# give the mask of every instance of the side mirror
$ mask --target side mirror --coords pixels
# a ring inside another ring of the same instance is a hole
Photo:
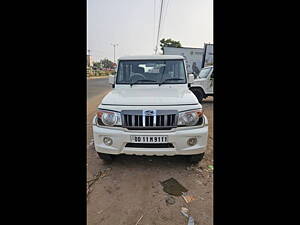
[[[194,75],[195,74],[191,73],[189,74],[188,75],[188,83],[191,84],[194,82]]]
[[[115,76],[113,75],[109,75],[109,84],[115,85],[113,84],[115,84]]]

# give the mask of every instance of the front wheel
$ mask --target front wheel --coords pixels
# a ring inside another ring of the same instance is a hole
[[[200,153],[202,154],[191,155],[190,158],[190,162],[192,163],[196,163],[200,162],[203,158],[205,153]]]

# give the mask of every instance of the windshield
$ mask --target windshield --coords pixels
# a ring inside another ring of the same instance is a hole
[[[209,74],[212,68],[213,67],[209,67],[207,68],[203,68],[200,72],[199,77],[202,78],[206,78]]]
[[[183,60],[131,60],[125,61],[127,60],[123,60],[119,62],[119,66],[117,74],[117,78],[116,83],[119,84],[162,84],[160,83],[169,84],[182,84],[186,83],[186,79],[184,65]]]

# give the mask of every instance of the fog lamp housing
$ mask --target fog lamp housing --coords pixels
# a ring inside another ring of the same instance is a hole
[[[197,144],[197,138],[195,137],[191,137],[193,138],[189,138],[187,141],[187,143],[189,146],[193,146]]]
[[[108,146],[110,146],[114,143],[113,142],[112,138],[108,137],[104,137],[103,139],[103,143]]]

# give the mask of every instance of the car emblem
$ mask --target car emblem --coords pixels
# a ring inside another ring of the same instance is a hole
[[[143,127],[147,126],[146,125],[146,116],[153,116],[153,126],[156,126],[156,110],[143,110],[143,118],[142,116],[143,122]]]
[[[143,115],[146,116],[155,116],[156,114],[156,110],[143,110]]]

